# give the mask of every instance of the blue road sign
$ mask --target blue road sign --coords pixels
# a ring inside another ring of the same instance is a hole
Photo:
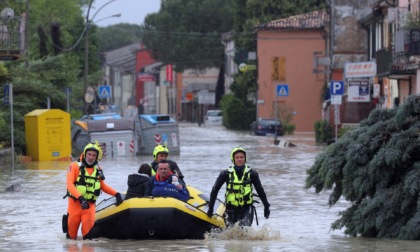
[[[99,86],[98,90],[98,94],[99,98],[111,98],[111,86],[109,86],[101,85],[103,86]]]
[[[4,105],[10,105],[10,87],[9,85],[5,85],[4,88]]]
[[[276,96],[288,96],[289,94],[289,89],[287,84],[278,84],[276,90]]]
[[[333,95],[344,95],[344,82],[342,81],[331,81],[330,84],[330,94]]]

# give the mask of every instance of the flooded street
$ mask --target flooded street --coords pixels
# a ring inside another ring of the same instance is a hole
[[[247,163],[257,170],[271,205],[271,214],[269,219],[263,218],[263,205],[257,204],[259,226],[255,221],[252,227],[247,233],[231,233],[223,234],[217,238],[210,238],[203,240],[177,240],[173,241],[135,240],[114,240],[102,239],[91,241],[83,241],[79,239],[75,241],[66,240],[61,228],[61,216],[66,213],[67,199],[63,200],[66,190],[65,179],[69,162],[31,162],[22,167],[16,167],[14,173],[6,167],[1,168],[0,179],[0,251],[195,251],[416,251],[420,242],[354,238],[346,237],[341,230],[330,231],[331,223],[338,218],[338,212],[343,210],[349,205],[345,201],[331,208],[327,207],[328,193],[315,194],[313,190],[304,190],[306,171],[312,164],[316,156],[324,147],[315,146],[314,135],[303,135],[287,136],[283,138],[297,146],[283,148],[273,144],[273,137],[250,136],[248,132],[227,131],[223,128],[211,128],[199,127],[195,124],[180,124],[181,155],[175,156],[169,154],[169,158],[176,161],[184,174],[186,183],[195,187],[206,193],[210,193],[212,187],[220,171],[231,165],[230,154],[233,147],[241,146],[247,150]],[[105,173],[107,183],[119,191],[124,192],[127,188],[127,176],[136,171],[141,163],[153,161],[151,156],[119,157],[112,159],[104,159],[101,163]],[[20,184],[21,188],[16,192],[5,192],[6,188],[14,183]],[[219,198],[223,199],[225,187],[219,191]],[[99,201],[110,196],[101,194]]]

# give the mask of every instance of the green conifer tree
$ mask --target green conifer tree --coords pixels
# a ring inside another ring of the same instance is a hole
[[[345,228],[345,234],[356,236],[399,239],[420,239],[420,119],[420,95],[410,95],[402,106],[392,109],[379,109],[372,111],[368,118],[360,123],[360,127],[348,132],[335,143],[327,147],[325,151],[319,154],[311,168],[307,170],[306,190],[314,186],[316,193],[326,190],[331,190],[329,205],[332,206],[342,199],[350,202],[350,206],[338,215],[341,217],[332,224],[332,229],[338,229]]]

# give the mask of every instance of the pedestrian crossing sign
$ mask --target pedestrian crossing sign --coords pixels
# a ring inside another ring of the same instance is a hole
[[[287,96],[289,95],[289,91],[288,86],[287,84],[278,84],[276,90],[276,96]]]
[[[99,98],[111,98],[111,86],[107,86],[104,85],[100,86],[99,86],[98,90],[98,94]]]

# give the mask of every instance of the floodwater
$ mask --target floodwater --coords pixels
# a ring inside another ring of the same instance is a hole
[[[348,207],[348,202],[344,201],[330,208],[327,204],[329,193],[315,194],[313,190],[304,190],[304,184],[306,176],[305,171],[311,166],[316,156],[324,148],[314,145],[314,136],[310,134],[302,134],[282,137],[279,145],[274,145],[274,137],[266,137],[250,136],[248,132],[229,131],[219,127],[200,127],[196,124],[184,124],[180,123],[181,155],[169,157],[177,162],[186,177],[184,181],[208,194],[220,171],[230,165],[230,150],[236,146],[241,146],[247,150],[247,163],[258,171],[271,205],[271,214],[269,219],[263,218],[263,205],[257,205],[258,227],[255,222],[246,232],[236,229],[220,234],[214,234],[202,240],[177,240],[167,241],[145,240],[119,240],[99,239],[91,241],[84,241],[80,239],[74,241],[66,240],[61,228],[61,216],[66,213],[67,201],[62,199],[66,191],[65,178],[69,162],[30,162],[22,166],[17,165],[13,172],[7,165],[0,167],[0,251],[392,251],[418,251],[419,241],[406,241],[354,238],[345,236],[342,230],[330,230],[331,223],[338,218],[338,213]],[[101,161],[107,183],[119,191],[125,192],[127,176],[136,171],[141,163],[151,161],[152,156],[139,156],[137,157],[118,157]],[[6,188],[14,184],[19,185],[14,192],[6,192]],[[295,147],[284,147],[285,143],[294,143]],[[223,198],[224,186],[219,193],[219,198]],[[101,194],[99,201],[110,196]]]

